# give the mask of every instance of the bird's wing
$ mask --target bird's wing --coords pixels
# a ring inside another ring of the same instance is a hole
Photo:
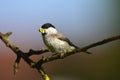
[[[65,41],[70,45],[76,47],[74,48],[79,48],[77,46],[72,43],[69,39],[61,34],[57,34],[57,36],[56,34],[57,38],[63,41]]]

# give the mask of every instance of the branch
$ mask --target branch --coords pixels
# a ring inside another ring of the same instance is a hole
[[[36,64],[36,63],[32,61],[29,57],[30,56],[34,54],[37,55],[37,54],[41,54],[45,52],[49,52],[48,51],[47,49],[42,50],[44,49],[36,51],[35,51],[31,49],[28,53],[28,54],[25,53],[20,50],[19,47],[16,46],[11,43],[10,42],[8,39],[8,38],[12,33],[13,32],[9,32],[5,34],[4,34],[0,32],[0,39],[4,42],[6,46],[10,48],[17,56],[17,59],[15,60],[14,67],[14,75],[18,70],[18,66],[21,59],[22,58],[26,63],[30,65],[30,67],[34,68],[32,67]],[[44,70],[41,66],[35,66],[37,67],[33,67],[39,71],[38,72],[43,76],[41,77],[45,80],[50,80],[50,79]]]
[[[77,53],[84,52],[90,54],[92,54],[86,50],[102,45],[116,40],[120,40],[120,35],[117,36],[115,36],[107,38],[103,40],[99,41],[95,43],[93,43],[84,47],[78,49],[72,52],[69,52],[63,56],[62,57],[58,54],[50,56],[49,56],[46,58],[39,60],[36,65],[41,65],[45,63],[53,61],[57,59],[62,59],[69,56]]]
[[[101,45],[108,43],[113,41],[118,40],[120,39],[120,35],[116,36],[115,36],[108,38],[107,38],[101,41],[99,41],[95,43],[89,45],[82,48],[82,51],[86,51],[91,48]]]
[[[12,33],[13,32],[9,32],[5,34],[4,34],[0,32],[0,39],[4,42],[6,46],[10,48],[17,56],[17,59],[15,60],[14,69],[15,74],[18,70],[18,65],[21,59],[21,58],[29,64],[31,68],[33,68],[37,69],[40,74],[41,74],[43,79],[46,80],[50,80],[50,79],[44,70],[42,66],[44,63],[50,62],[58,59],[62,59],[69,56],[77,53],[84,52],[90,54],[90,52],[88,52],[88,50],[94,47],[95,47],[108,43],[113,41],[118,40],[120,39],[120,35],[107,38],[103,40],[99,41],[95,43],[93,43],[84,47],[77,49],[76,50],[71,52],[71,51],[67,53],[61,57],[61,55],[59,54],[53,55],[46,57],[43,56],[38,62],[33,62],[29,57],[33,55],[38,55],[42,54],[46,52],[50,52],[49,51],[48,49],[34,50],[30,49],[29,52],[25,53],[20,50],[19,47],[16,46],[11,43],[10,42],[8,39],[8,38]]]

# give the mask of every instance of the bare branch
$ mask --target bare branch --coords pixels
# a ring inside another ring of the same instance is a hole
[[[118,40],[120,39],[120,35],[116,36],[115,36],[108,38],[107,38],[101,41],[99,41],[95,43],[89,45],[82,48],[83,51],[86,51],[91,48],[101,45],[108,43],[113,41]]]
[[[4,42],[6,46],[10,48],[17,56],[16,61],[15,59],[14,70],[15,74],[18,70],[18,66],[21,59],[21,58],[30,65],[31,68],[33,68],[37,69],[40,74],[41,74],[43,79],[46,80],[50,80],[50,79],[44,70],[42,66],[44,63],[50,62],[58,59],[62,59],[69,56],[77,53],[84,52],[90,54],[92,53],[88,52],[88,50],[94,47],[95,47],[108,43],[113,41],[118,40],[120,39],[120,35],[107,38],[103,40],[99,41],[95,43],[93,43],[84,47],[74,50],[76,51],[66,53],[66,54],[61,57],[61,55],[59,54],[53,55],[46,57],[43,56],[38,62],[33,62],[29,57],[33,55],[38,55],[42,54],[46,52],[50,52],[49,51],[48,49],[34,50],[30,49],[29,52],[25,53],[20,50],[19,47],[16,46],[11,43],[10,42],[8,39],[8,38],[12,33],[13,32],[9,32],[5,34],[4,34],[0,32],[0,39]]]
[[[54,55],[50,56],[49,56],[46,58],[42,59],[39,61],[38,61],[37,65],[41,65],[45,63],[59,59],[62,59],[66,57],[77,53],[84,52],[90,54],[92,54],[86,50],[88,50],[88,49],[102,45],[113,41],[118,40],[120,39],[120,35],[116,36],[115,36],[108,38],[105,39],[97,42],[84,47],[77,49],[76,51],[70,52],[61,57],[60,56],[59,54]]]
[[[47,49],[41,50],[36,51],[32,50],[29,51],[28,54],[27,54],[23,52],[16,46],[11,43],[10,42],[8,39],[8,38],[12,33],[13,32],[9,32],[5,34],[4,34],[0,32],[0,39],[4,42],[7,47],[8,47],[17,55],[17,59],[15,60],[14,67],[14,75],[18,70],[18,66],[21,59],[21,58],[31,66],[29,67],[36,68],[38,71],[42,76],[44,80],[50,80],[50,79],[46,73],[41,66],[32,67],[36,64],[36,63],[32,61],[29,57],[30,56],[34,54],[34,53],[37,54],[41,54],[45,52],[49,52],[48,51]]]
[[[45,52],[49,52],[49,50],[47,49],[35,50],[30,49],[28,53],[27,51],[27,56],[35,55],[39,55],[45,53]]]

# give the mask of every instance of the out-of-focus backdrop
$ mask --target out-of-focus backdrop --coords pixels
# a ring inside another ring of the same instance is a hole
[[[30,49],[32,49],[37,50],[42,48],[40,47],[45,47],[42,41],[41,35],[38,31],[38,28],[45,23],[49,22],[53,24],[59,31],[60,32],[67,36],[73,43],[80,47],[82,47],[108,37],[120,34],[120,0],[0,0],[0,32],[1,32],[5,33],[9,31],[13,32],[13,34],[9,37],[10,41],[18,46],[19,46],[22,51],[26,52]],[[50,76],[53,80],[120,80],[120,41],[115,41],[101,46],[90,49],[89,51],[94,53],[90,55],[82,53],[79,54],[79,53],[72,56],[68,57],[63,60],[57,60],[53,62],[48,63],[44,65],[46,71]],[[10,49],[6,47],[2,41],[0,39],[0,80],[37,80],[41,78],[39,74],[36,70],[32,69],[22,60],[19,65],[19,70],[17,74],[15,76],[13,73],[13,65],[16,58],[16,56]],[[39,60],[42,56],[32,56],[31,58],[35,60],[35,61]]]

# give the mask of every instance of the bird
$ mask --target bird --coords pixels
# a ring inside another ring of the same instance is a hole
[[[42,38],[44,43],[50,52],[53,52],[55,54],[61,55],[59,56],[62,57],[66,54],[72,52],[74,52],[76,49],[80,48],[78,47],[72,43],[69,39],[59,32],[55,27],[55,26],[50,23],[46,23],[44,24],[38,29],[41,34],[42,34]]]

